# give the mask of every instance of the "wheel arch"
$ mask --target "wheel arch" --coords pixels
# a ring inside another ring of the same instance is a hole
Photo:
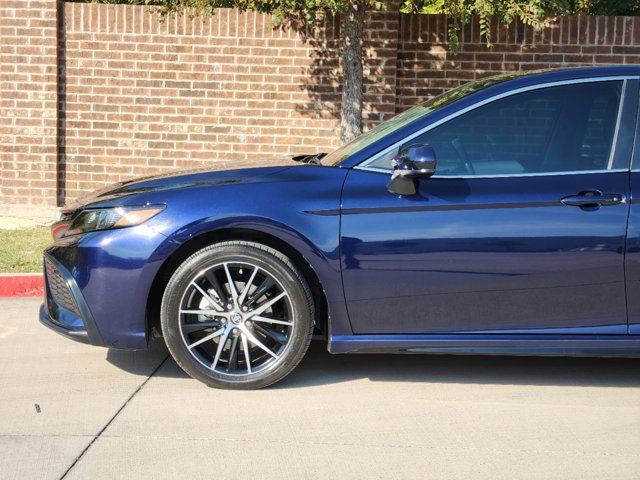
[[[222,228],[198,234],[181,244],[167,257],[156,274],[150,288],[146,306],[146,334],[148,339],[161,336],[160,319],[160,307],[165,290],[170,278],[180,264],[195,252],[207,246],[226,241],[242,240],[263,244],[278,251],[289,258],[304,277],[311,290],[314,299],[316,328],[325,338],[328,334],[328,310],[326,294],[318,276],[311,264],[300,251],[287,242],[271,234],[258,230],[247,228]]]

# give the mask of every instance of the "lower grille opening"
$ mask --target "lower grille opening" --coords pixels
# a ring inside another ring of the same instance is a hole
[[[80,317],[82,316],[79,308],[66,281],[53,263],[49,260],[45,258],[45,269],[47,285],[47,292],[49,297],[56,305],[65,309]]]

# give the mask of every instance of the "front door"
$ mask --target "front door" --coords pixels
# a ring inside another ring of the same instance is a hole
[[[399,196],[387,192],[393,149],[348,174],[343,192],[342,229],[343,280],[350,319],[355,334],[477,333],[627,333],[623,256],[628,212],[630,137],[624,123],[633,108],[620,106],[626,83],[616,80],[538,88],[501,98],[456,117],[410,140],[433,145],[439,163],[434,178],[420,180],[417,195]]]

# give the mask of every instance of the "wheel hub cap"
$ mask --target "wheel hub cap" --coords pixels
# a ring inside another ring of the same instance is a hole
[[[233,324],[237,325],[241,323],[243,319],[242,315],[238,312],[232,312],[230,316],[230,318]]]

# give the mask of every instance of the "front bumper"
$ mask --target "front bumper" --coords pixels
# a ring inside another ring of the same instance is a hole
[[[41,323],[58,333],[68,338],[84,343],[100,346],[104,346],[104,342],[85,300],[74,278],[63,265],[51,256],[45,254],[44,262],[45,278],[45,303],[41,306],[39,316]]]

